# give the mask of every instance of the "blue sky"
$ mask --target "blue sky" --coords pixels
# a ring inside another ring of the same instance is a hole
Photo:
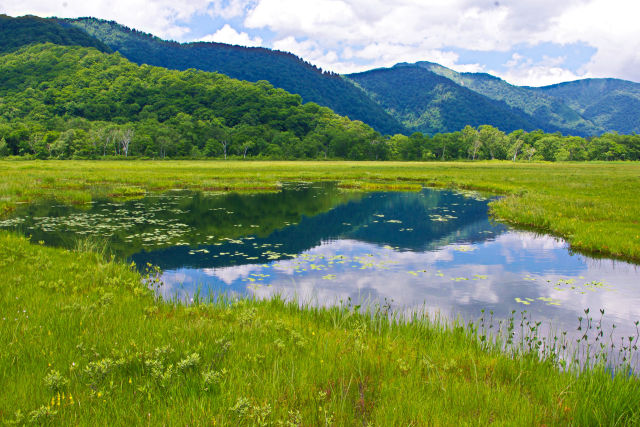
[[[640,81],[640,41],[636,19],[640,14],[640,2],[633,0],[479,0],[280,0],[90,0],[0,0],[0,12],[15,16],[26,14],[67,17],[90,16],[117,21],[125,25],[165,38],[184,42],[202,40],[272,48],[291,52],[327,70],[346,73],[393,65],[399,62],[432,61],[459,71],[487,72],[501,77],[513,84],[538,86],[589,77],[612,77]]]

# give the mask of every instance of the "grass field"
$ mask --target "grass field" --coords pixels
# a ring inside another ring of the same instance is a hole
[[[135,269],[86,247],[74,251],[44,247],[9,233],[0,234],[0,422],[22,424],[91,425],[487,425],[637,425],[640,421],[640,383],[635,376],[613,375],[596,366],[581,373],[560,371],[552,360],[541,361],[529,354],[509,354],[477,338],[468,328],[436,323],[419,316],[407,321],[390,321],[383,308],[364,315],[351,308],[318,309],[278,301],[195,301],[190,306],[156,299]],[[567,236],[576,248],[640,259],[639,198],[640,164],[391,163],[285,162],[0,162],[0,196],[5,215],[19,203],[52,196],[71,202],[84,202],[98,195],[129,197],[167,188],[222,189],[275,189],[280,181],[337,180],[345,187],[410,189],[425,184],[479,189],[507,195],[492,206],[496,216],[516,223]]]
[[[25,239],[0,232],[1,317],[0,338],[0,419],[5,422],[69,425],[443,425],[475,424],[542,425],[632,424],[640,421],[640,381],[594,369],[579,375],[559,372],[553,364],[530,356],[510,356],[490,346],[485,348],[463,328],[447,328],[420,318],[407,322],[389,322],[383,311],[363,316],[351,310],[303,308],[276,300],[203,303],[196,301],[190,306],[156,301],[128,266],[103,260],[97,253],[68,251],[31,244]]]
[[[418,188],[422,184],[431,186],[465,188],[487,191],[507,196],[492,204],[493,216],[510,223],[557,235],[567,239],[575,250],[640,261],[640,163],[564,163],[460,162],[438,163],[360,162],[257,162],[223,161],[108,162],[96,161],[0,161],[0,213],[14,209],[16,202],[28,202],[41,197],[56,197],[69,202],[84,202],[99,194],[126,197],[140,195],[147,191],[186,188],[209,190],[248,190],[276,188],[279,182],[306,180],[312,181],[325,180],[339,181],[342,186],[369,189],[389,188],[402,189]]]

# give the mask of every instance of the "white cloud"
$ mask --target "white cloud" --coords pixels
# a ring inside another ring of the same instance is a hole
[[[404,62],[423,60],[437,62],[460,71],[497,70],[500,76],[512,82],[534,85],[587,76],[624,78],[640,81],[640,39],[637,35],[637,18],[640,14],[640,2],[632,0],[447,0],[252,0],[51,0],[0,0],[0,12],[15,16],[25,14],[68,17],[91,16],[115,20],[125,25],[166,38],[184,40],[188,38],[193,17],[215,17],[215,25],[205,39],[252,46],[261,45],[290,51],[323,68],[339,72],[352,72]],[[515,52],[515,46],[536,46],[542,43],[553,43],[566,46],[567,52],[575,42],[598,49],[583,67],[561,62],[556,52],[556,63],[550,59],[527,63],[525,58],[514,64],[478,64],[477,58],[469,63],[455,54],[460,49],[487,52]],[[214,33],[213,28],[219,28],[222,20],[235,20]]]
[[[637,18],[640,14],[640,2],[633,0],[592,0],[585,4],[569,8],[557,17],[552,19],[553,24],[545,35],[549,39],[558,43],[585,42],[597,48],[597,52],[585,66],[583,70],[597,77],[608,77],[615,76],[640,81],[640,41]]]
[[[267,27],[280,34],[286,34],[294,37],[303,35],[317,39],[333,32],[342,35],[352,27],[356,18],[350,6],[342,0],[307,0],[303,2],[296,0],[260,0],[254,9],[249,12],[244,24],[249,28],[260,28]]]
[[[588,73],[577,74],[561,67],[567,58],[561,57],[543,57],[542,61],[535,63],[530,59],[523,56],[516,52],[512,56],[510,60],[505,63],[506,71],[494,70],[489,71],[489,73],[500,77],[512,84],[519,85],[538,86],[542,86],[589,77]]]
[[[261,266],[253,264],[247,264],[247,265],[223,267],[219,268],[208,268],[202,269],[202,272],[209,277],[216,277],[226,284],[229,285],[238,279],[247,278],[252,273],[261,270]]]
[[[528,67],[523,67],[513,68],[506,71],[489,71],[489,73],[497,76],[514,85],[533,86],[543,86],[585,78],[589,77],[588,73],[579,75],[561,67],[533,66]]]
[[[213,34],[201,38],[197,41],[212,42],[225,43],[235,45],[246,46],[250,47],[261,46],[263,42],[262,38],[258,37],[251,38],[247,32],[239,32],[226,23],[223,27]]]
[[[344,70],[350,67],[341,61],[335,51],[323,49],[317,42],[309,40],[299,42],[294,37],[290,36],[273,42],[272,47],[277,50],[290,52],[310,62],[323,68],[338,72],[345,72]]]
[[[6,0],[0,7],[0,11],[13,16],[32,14],[45,17],[52,16],[72,18],[90,16],[110,20],[114,20],[121,24],[165,38],[175,39],[180,38],[189,32],[189,28],[178,23],[187,21],[197,13],[206,13],[210,1],[206,0],[70,0],[61,1],[41,0]]]
[[[213,17],[221,17],[225,19],[229,19],[241,16],[243,16],[248,5],[254,2],[251,0],[229,0],[225,2],[222,0],[214,0],[210,2],[209,11],[208,13]]]
[[[563,44],[581,42],[599,49],[592,59],[583,69],[571,71],[563,64],[544,63],[524,65],[499,74],[513,82],[538,85],[587,76],[619,76],[640,81],[640,40],[637,36],[636,16],[640,16],[640,3],[634,0],[569,0],[561,2],[554,0],[517,1],[455,0],[444,2],[437,0],[397,0],[392,2],[377,0],[312,0],[301,2],[294,0],[259,0],[248,13],[244,24],[249,28],[266,28],[276,33],[279,39],[313,40],[324,49],[336,52],[339,57],[337,67],[348,70],[385,66],[402,61],[429,60],[464,71],[465,64],[452,60],[450,50],[454,48],[482,51],[509,51],[519,44],[535,45],[546,42]],[[322,61],[322,55],[314,52],[314,56],[307,59]],[[334,65],[328,61],[318,63],[325,68]],[[470,67],[473,71],[483,67]]]

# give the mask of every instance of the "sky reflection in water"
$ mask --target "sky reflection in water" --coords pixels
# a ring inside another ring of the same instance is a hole
[[[266,297],[277,294],[318,305],[338,304],[350,299],[354,304],[390,301],[394,310],[421,308],[450,317],[462,316],[466,320],[478,319],[481,309],[494,311],[496,318],[507,318],[513,310],[525,310],[556,329],[574,333],[584,309],[605,310],[606,326],[616,322],[619,334],[635,334],[634,320],[640,320],[640,271],[637,265],[604,259],[600,260],[569,252],[566,243],[553,237],[512,230],[504,225],[492,223],[487,216],[488,201],[476,195],[427,189],[414,193],[390,192],[358,193],[341,191],[333,183],[286,186],[278,193],[245,195],[227,194],[178,193],[122,203],[99,201],[80,213],[68,207],[41,205],[16,214],[25,221],[17,221],[24,231],[51,244],[63,245],[70,235],[101,229],[116,252],[141,266],[151,263],[163,269],[163,297],[189,299],[195,292]],[[108,217],[119,218],[111,229],[103,224]],[[4,225],[16,225],[15,218]]]
[[[391,301],[394,309],[421,308],[453,318],[459,315],[468,320],[478,318],[482,309],[494,311],[496,318],[507,318],[513,310],[526,310],[556,330],[575,331],[584,309],[590,308],[592,314],[605,309],[605,326],[615,322],[622,334],[635,333],[634,321],[640,318],[640,271],[636,265],[605,259],[595,259],[569,252],[566,242],[553,237],[512,230],[501,224],[491,223],[487,216],[487,200],[454,192],[425,189],[419,193],[380,192],[367,194],[310,217],[302,217],[298,223],[282,227],[263,237],[248,236],[215,246],[179,247],[133,256],[139,263],[149,261],[165,267],[163,294],[167,297],[189,298],[198,290],[201,294],[222,293],[266,297],[277,294],[318,305],[331,305],[350,300],[355,304]],[[316,192],[334,191],[323,187]]]

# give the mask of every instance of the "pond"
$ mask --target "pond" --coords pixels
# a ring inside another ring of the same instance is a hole
[[[149,263],[162,268],[162,297],[190,300],[195,295],[223,294],[264,298],[277,294],[315,305],[347,304],[385,304],[399,311],[421,308],[451,319],[477,320],[483,310],[497,319],[508,319],[515,310],[545,324],[547,330],[568,331],[571,338],[583,334],[578,317],[586,318],[585,309],[597,321],[604,309],[603,330],[616,335],[612,339],[637,335],[635,321],[640,319],[640,269],[633,264],[572,253],[564,240],[515,229],[489,220],[487,199],[474,193],[427,189],[417,192],[358,192],[342,190],[333,183],[297,184],[285,184],[280,192],[247,194],[228,193],[218,194],[178,191],[122,202],[98,200],[79,208],[46,201],[20,207],[13,218],[0,222],[0,228],[16,228],[49,245],[72,246],[79,237],[93,236],[107,240],[110,250],[141,267]]]

